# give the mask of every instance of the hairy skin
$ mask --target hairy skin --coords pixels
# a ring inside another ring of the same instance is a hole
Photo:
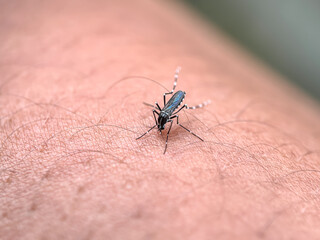
[[[1,119],[0,182],[0,239],[320,239],[320,166],[320,115],[318,105],[242,52],[215,30],[209,30],[182,7],[159,1],[65,1],[6,1],[1,3],[0,52],[0,114]],[[200,110],[180,112],[180,122],[206,140],[200,141],[174,123],[170,134],[167,153],[163,155],[165,136],[153,131],[142,139],[134,140],[154,124],[151,108],[141,104],[145,101],[152,104],[157,100],[162,107],[162,94],[172,87],[174,71],[178,65],[183,66],[176,88],[187,92],[185,102],[190,106],[211,98],[212,104]]]

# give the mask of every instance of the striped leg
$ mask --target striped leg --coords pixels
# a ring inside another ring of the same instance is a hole
[[[202,103],[198,105],[192,107],[188,107],[187,104],[185,104],[178,110],[174,113],[172,114],[174,115],[181,111],[183,108],[190,109],[194,109],[201,108],[211,103],[211,101],[209,100],[207,101]]]
[[[167,121],[171,123],[169,129],[167,133],[166,144],[165,145],[165,149],[163,154],[165,154],[167,149],[167,144],[170,131],[172,126],[173,120],[169,120]]]
[[[178,67],[176,70],[175,74],[174,79],[173,89],[169,92],[168,93],[164,93],[164,107],[166,104],[166,95],[172,94],[174,91],[176,87],[179,73],[181,69],[181,67]]]
[[[184,129],[193,135],[198,138],[202,141],[205,141],[203,139],[194,133],[193,132],[182,125],[180,124],[178,118],[179,120],[179,116],[177,115],[172,116],[170,119],[177,118],[177,124]]]
[[[188,107],[186,104],[186,109],[194,109],[201,108],[211,103],[211,100],[207,100],[209,101],[206,101],[202,103],[192,107]]]
[[[157,109],[158,108],[161,112],[161,109],[158,103],[156,102],[155,101],[156,106],[153,105],[145,102],[142,103],[146,105],[147,106],[155,108],[153,109]]]
[[[155,113],[156,114],[159,116],[159,113],[155,110],[153,110],[153,113],[155,121],[156,124],[152,127],[146,132],[139,137],[135,139],[137,140],[141,138],[148,133],[158,125],[156,117]]]
[[[148,133],[157,126],[157,124],[152,127],[146,132],[139,137],[135,139],[137,140],[141,138]]]

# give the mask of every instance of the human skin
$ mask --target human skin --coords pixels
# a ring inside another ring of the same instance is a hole
[[[246,54],[214,29],[209,29],[181,6],[164,1],[56,1],[46,2],[36,1],[2,1],[0,12],[0,112],[1,116],[0,185],[0,239],[320,239],[320,212],[319,187],[320,181],[320,115],[318,105]],[[165,90],[159,83],[172,90],[174,71],[178,65],[182,66],[177,88],[187,92],[185,103],[191,106],[209,99],[213,102],[203,109],[182,111],[180,115],[180,122],[204,139],[203,143],[174,123],[170,134],[167,152],[163,154],[166,132],[161,135],[155,130],[139,140],[135,140],[154,124],[152,108],[141,104],[158,102],[162,107],[162,97]]]

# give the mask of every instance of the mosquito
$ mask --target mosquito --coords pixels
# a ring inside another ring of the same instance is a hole
[[[145,104],[153,107],[153,114],[155,122],[155,125],[153,126],[147,131],[135,140],[140,139],[148,133],[153,129],[157,127],[157,128],[161,135],[161,130],[164,130],[166,124],[170,122],[170,126],[167,134],[164,152],[165,155],[167,148],[168,138],[170,133],[173,121],[176,117],[177,125],[178,125],[202,141],[204,141],[203,139],[179,123],[179,117],[178,113],[184,108],[189,109],[194,109],[201,108],[209,104],[210,100],[202,103],[193,107],[189,107],[185,104],[179,108],[183,101],[186,95],[186,92],[179,90],[174,93],[177,83],[178,78],[181,68],[182,67],[178,67],[175,72],[173,88],[170,92],[164,93],[163,98],[164,103],[164,107],[162,109],[156,101],[155,106],[149,104]],[[166,101],[166,96],[173,94],[167,103]]]

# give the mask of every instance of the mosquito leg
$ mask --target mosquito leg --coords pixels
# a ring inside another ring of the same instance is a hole
[[[194,109],[201,108],[211,103],[211,101],[209,100],[207,101],[202,103],[198,105],[192,107],[188,107],[187,104],[185,104],[178,110],[174,113],[172,114],[174,115],[181,111],[183,108],[190,109]]]
[[[135,139],[137,140],[141,138],[149,132],[158,125],[157,123],[157,119],[155,114],[159,115],[159,113],[155,110],[153,110],[153,113],[155,121],[155,125],[152,127],[146,132],[139,137]]]
[[[211,103],[211,100],[207,100],[209,101],[206,101],[202,103],[192,107],[188,107],[186,103],[185,105],[187,110],[188,109],[194,109],[201,108]]]
[[[145,105],[151,107],[155,109],[157,109],[161,111],[161,108],[157,102],[155,104],[156,106],[153,105],[145,102],[142,103]]]
[[[180,124],[178,118],[179,120],[179,116],[177,115],[175,115],[177,119],[177,124],[184,129],[193,135],[198,138],[202,141],[205,141],[203,139],[194,133],[193,132],[182,125]],[[174,117],[173,115],[172,119]]]
[[[141,138],[148,133],[157,126],[157,124],[152,127],[146,132],[139,137],[135,139],[137,140]]]
[[[165,149],[163,154],[165,154],[167,149],[167,144],[170,131],[172,126],[173,120],[168,120],[169,123],[170,121],[170,126],[168,131],[166,140]]]
[[[144,105],[151,107],[156,108],[155,106],[146,102],[143,102]]]
[[[173,89],[169,92],[168,93],[164,93],[163,98],[164,96],[164,107],[166,104],[166,95],[172,94],[174,91],[176,87],[179,73],[181,69],[181,67],[178,67],[176,70],[175,74],[174,79]]]
[[[155,103],[159,110],[161,111],[161,109],[158,103],[157,102]]]
[[[155,110],[153,110],[154,120],[155,118],[155,122],[156,126],[158,123],[157,119],[155,115],[156,113],[159,117],[159,113]]]
[[[188,106],[185,104],[179,109],[179,110],[172,114],[175,115],[179,112],[184,108]],[[178,115],[177,114],[177,116],[178,116]]]

